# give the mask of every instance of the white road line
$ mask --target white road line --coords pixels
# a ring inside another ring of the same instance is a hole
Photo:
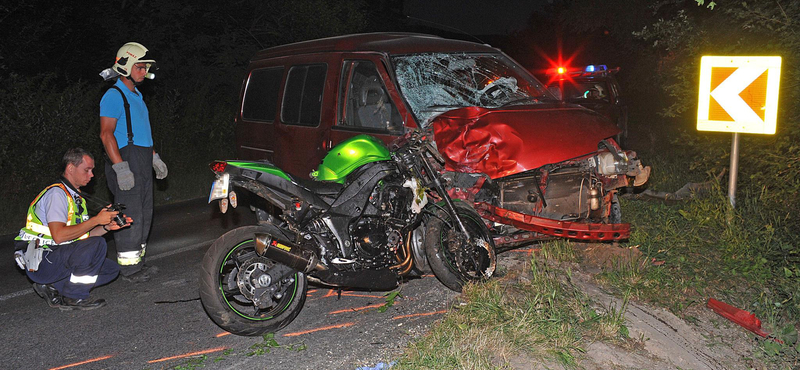
[[[188,251],[199,248],[203,248],[210,245],[213,241],[208,241],[198,244],[186,246],[178,249],[158,254],[151,257],[149,255],[147,258],[148,261],[153,261]],[[27,289],[19,291],[0,296],[0,302],[19,297],[35,292],[31,289]]]

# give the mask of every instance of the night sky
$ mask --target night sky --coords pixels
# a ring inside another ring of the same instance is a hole
[[[484,35],[507,34],[521,29],[526,25],[531,13],[535,10],[540,9],[552,1],[520,0],[497,0],[490,2],[479,0],[449,0],[432,2],[424,0],[406,0],[404,6],[405,13],[411,17],[457,29],[472,35]]]

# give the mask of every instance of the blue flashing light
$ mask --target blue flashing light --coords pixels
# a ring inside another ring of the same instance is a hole
[[[595,70],[595,66],[593,65],[588,65],[585,69],[586,72],[594,72]]]

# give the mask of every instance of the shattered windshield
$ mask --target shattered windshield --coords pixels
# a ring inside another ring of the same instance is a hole
[[[456,108],[474,106],[490,108],[521,104],[530,104],[553,99],[538,81],[514,62],[502,54],[442,53],[400,55],[392,58],[399,86],[409,105],[420,121],[421,125],[425,126],[437,115]]]

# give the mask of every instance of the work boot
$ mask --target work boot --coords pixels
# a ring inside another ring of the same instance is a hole
[[[119,275],[122,279],[128,282],[135,283],[141,283],[146,282],[150,279],[150,275],[152,275],[158,272],[158,268],[153,266],[143,265],[142,269],[130,275]]]
[[[80,299],[71,298],[67,297],[63,297],[62,304],[59,308],[62,310],[90,310],[105,306],[107,302],[103,299],[96,299],[92,298]]]
[[[33,288],[37,295],[46,300],[49,306],[54,308],[62,306],[62,297],[56,289],[52,285],[48,284],[43,284],[33,283]]]

